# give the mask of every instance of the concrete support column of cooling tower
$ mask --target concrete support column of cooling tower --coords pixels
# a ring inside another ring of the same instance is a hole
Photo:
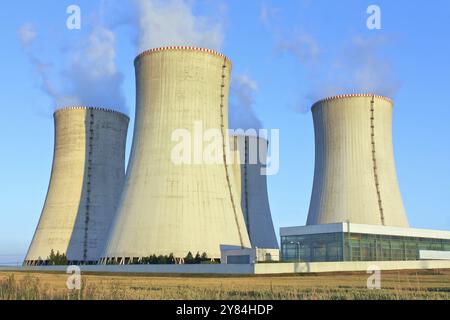
[[[113,220],[125,179],[125,147],[129,118],[123,114],[105,109],[76,107],[57,110],[54,115],[55,127],[55,141],[53,165],[48,191],[41,217],[24,263],[28,265],[44,263],[52,251],[67,255],[69,261],[81,263],[95,263],[100,257],[106,244],[108,232]]]
[[[346,95],[329,98],[318,102],[312,108],[315,129],[316,151],[315,176],[310,208],[307,225],[334,223],[350,221],[352,223],[405,227],[409,226],[404,209],[396,173],[392,137],[392,123],[393,103],[390,99],[378,96],[361,94],[362,95]]]
[[[234,159],[233,171],[236,179],[241,181],[237,183],[237,190],[250,239],[252,247],[265,248],[274,248],[278,249],[278,244],[273,224],[269,202],[267,186],[267,176],[262,174],[262,170],[267,159],[267,151],[268,141],[261,137],[238,135],[230,136]]]
[[[168,255],[172,253],[177,257],[184,257],[189,253],[206,252],[210,258],[220,258],[220,244],[251,247],[240,206],[235,197],[235,183],[231,166],[227,166],[226,155],[219,164],[176,164],[170,156],[177,142],[172,141],[172,134],[179,129],[187,129],[192,135],[195,122],[200,122],[204,130],[216,129],[221,136],[223,149],[228,145],[226,130],[228,126],[228,98],[232,63],[223,55],[210,50],[187,47],[171,47],[146,51],[135,59],[137,91],[136,122],[131,156],[122,200],[104,258],[109,259],[138,258],[147,257],[153,254]]]

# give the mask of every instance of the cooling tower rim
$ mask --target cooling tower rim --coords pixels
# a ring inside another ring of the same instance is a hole
[[[55,115],[60,112],[70,111],[79,110],[88,110],[101,111],[110,113],[117,114],[126,118],[129,120],[130,119],[129,116],[123,113],[112,109],[99,107],[78,106],[77,106],[69,106],[65,107],[62,107],[57,109],[54,113]]]
[[[226,60],[230,63],[232,63],[232,61],[225,55],[217,51],[212,49],[193,46],[167,46],[163,47],[160,47],[147,50],[146,50],[142,52],[135,58],[135,62],[144,56],[150,55],[161,52],[168,51],[195,51],[213,55],[222,58]]]
[[[237,138],[241,137],[256,138],[260,140],[270,141],[268,139],[268,138],[262,136],[250,134],[245,134],[235,133],[233,134],[229,134],[230,138]]]
[[[390,98],[385,96],[374,94],[366,93],[364,94],[344,94],[327,97],[318,101],[313,104],[312,108],[313,108],[317,105],[322,103],[331,101],[343,99],[354,98],[363,97],[370,98],[374,97],[375,98],[382,99],[392,104],[394,104],[394,100]]]

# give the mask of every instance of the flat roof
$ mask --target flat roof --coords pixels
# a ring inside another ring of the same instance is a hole
[[[420,238],[429,238],[450,240],[450,231],[446,231],[426,229],[409,228],[385,226],[348,223],[336,223],[334,224],[328,224],[304,226],[297,226],[280,228],[280,235],[283,236],[308,235],[314,234],[335,233],[346,233],[371,234],[393,236],[415,237]]]

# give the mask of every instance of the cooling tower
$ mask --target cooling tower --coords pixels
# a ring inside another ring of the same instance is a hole
[[[311,204],[307,224],[310,225],[346,222],[365,224],[404,227],[409,226],[403,205],[396,174],[392,137],[392,123],[393,103],[390,99],[380,96],[360,94],[361,95],[344,95],[333,97],[317,102],[312,108],[315,129],[316,151],[315,173]]]
[[[267,182],[267,176],[262,174],[262,170],[266,163],[267,157],[268,141],[262,137],[240,135],[230,136],[234,158],[233,170],[236,180],[241,180],[237,184],[237,191],[251,243],[252,247],[263,248],[274,248],[278,249],[278,243],[274,229],[268,197]]]
[[[220,258],[220,245],[237,245],[243,247],[251,247],[240,206],[235,197],[235,183],[231,165],[227,165],[229,153],[222,151],[228,149],[228,99],[231,69],[231,62],[223,55],[210,50],[187,47],[168,47],[147,51],[141,54],[135,60],[137,92],[136,121],[132,149],[123,196],[105,255],[102,263],[131,263],[153,254],[168,255],[172,253],[177,257],[184,257],[189,253],[206,252],[210,258]],[[212,164],[195,161],[180,164],[175,162],[171,155],[177,142],[172,141],[172,134],[182,129],[192,134],[193,150],[198,142],[193,131],[194,123],[200,123],[204,130],[215,129],[220,137],[220,150],[222,154],[218,163]]]
[[[57,110],[54,115],[55,127],[55,141],[53,165],[49,187],[45,203],[40,220],[26,258],[25,265],[45,264],[52,250],[66,254],[69,261],[74,263],[89,264],[98,261],[105,247],[109,229],[113,220],[125,179],[125,146],[129,119],[124,114],[104,109],[75,107]]]

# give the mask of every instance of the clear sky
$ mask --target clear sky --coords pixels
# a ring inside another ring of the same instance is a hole
[[[303,225],[306,221],[312,186],[314,163],[314,134],[309,106],[317,99],[330,94],[369,91],[390,96],[395,99],[394,133],[395,153],[399,180],[408,217],[413,227],[450,230],[450,40],[450,2],[446,0],[423,1],[351,0],[336,1],[326,0],[271,1],[267,0],[193,1],[169,0],[163,6],[160,1],[130,0],[90,1],[17,0],[2,3],[0,25],[0,93],[2,113],[0,120],[0,151],[0,263],[20,260],[26,252],[39,218],[47,190],[51,169],[54,137],[52,113],[55,107],[67,101],[102,105],[127,112],[133,120],[135,96],[133,59],[140,50],[155,46],[174,44],[209,46],[222,51],[233,60],[233,103],[230,117],[234,125],[253,126],[280,129],[280,173],[268,178],[271,207],[276,230],[282,226]],[[73,3],[81,8],[81,30],[70,30],[66,27],[67,7]],[[366,25],[368,5],[377,4],[381,10],[381,30],[369,30]],[[102,88],[101,81],[111,92],[82,90],[87,87]],[[130,125],[128,151],[131,145],[133,121]]]

